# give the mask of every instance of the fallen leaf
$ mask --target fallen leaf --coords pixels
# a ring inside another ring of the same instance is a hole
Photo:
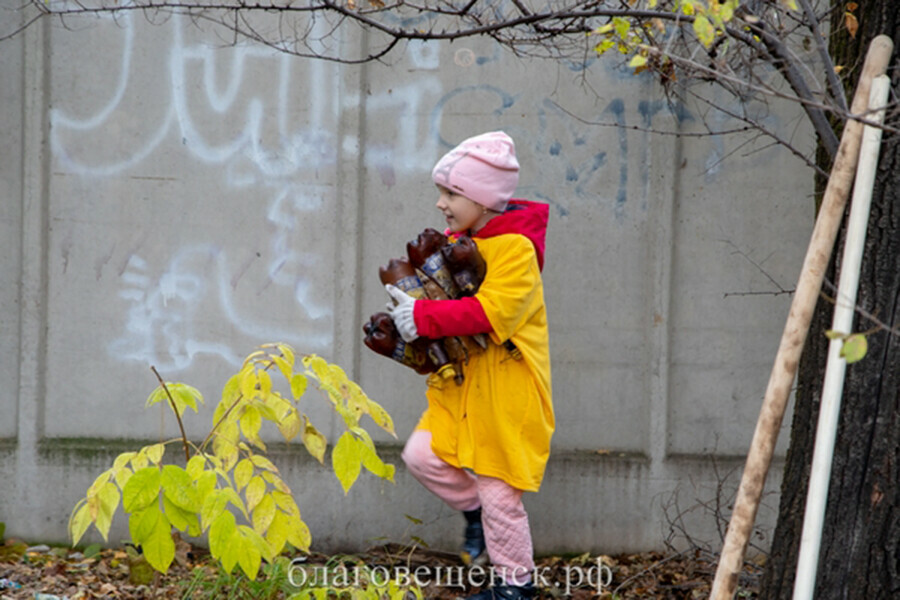
[[[855,39],[858,29],[858,21],[856,17],[851,13],[847,12],[844,16],[845,25],[851,37]]]

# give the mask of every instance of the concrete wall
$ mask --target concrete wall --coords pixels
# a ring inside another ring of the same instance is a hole
[[[173,418],[143,404],[156,382],[148,367],[201,388],[208,405],[185,423],[192,438],[206,434],[221,385],[256,344],[280,340],[338,362],[393,415],[402,442],[424,409],[424,380],[364,348],[360,325],[386,302],[376,271],[425,226],[441,226],[429,169],[441,154],[466,136],[501,127],[515,138],[522,167],[519,196],[552,204],[545,275],[553,354],[554,399],[559,424],[543,490],[527,497],[538,554],[565,550],[610,552],[661,547],[669,529],[664,507],[685,509],[715,496],[718,479],[739,476],[790,299],[777,287],[793,288],[812,224],[811,173],[791,154],[746,137],[677,137],[650,134],[649,129],[693,133],[732,126],[699,106],[671,105],[649,76],[633,76],[613,60],[590,60],[587,66],[519,60],[484,40],[410,45],[389,65],[347,66],[297,59],[255,46],[230,47],[176,19],[155,27],[137,15],[38,24],[0,46],[0,240],[0,439],[0,516],[10,536],[63,541],[70,509],[119,451],[178,434]],[[435,547],[454,548],[462,521],[416,485],[401,467],[394,485],[364,477],[345,499],[335,478],[294,445],[272,450],[296,491],[318,549],[360,548],[381,537],[401,541],[417,534]],[[810,149],[812,137],[796,111],[782,106],[759,117]],[[686,523],[698,540],[715,540],[715,520],[699,508],[687,512]],[[339,430],[326,405],[310,413],[332,439]],[[385,453],[399,464],[399,443],[381,435]],[[125,519],[118,515],[111,542],[126,537]],[[761,526],[771,525],[775,511],[762,509]],[[405,514],[425,520],[412,526]]]

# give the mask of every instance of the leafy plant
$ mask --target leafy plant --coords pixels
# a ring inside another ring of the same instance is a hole
[[[331,455],[332,467],[346,494],[363,469],[392,482],[395,467],[380,460],[370,434],[359,425],[366,414],[381,428],[395,436],[390,416],[338,367],[313,354],[297,358],[293,349],[285,344],[266,344],[246,358],[240,371],[226,381],[210,432],[199,446],[188,441],[181,418],[188,407],[196,413],[204,398],[196,388],[180,383],[164,382],[157,372],[160,384],[148,397],[147,407],[166,401],[176,415],[182,438],[145,446],[134,452],[120,454],[109,469],[100,474],[74,508],[68,526],[74,546],[92,523],[106,541],[113,517],[120,503],[127,514],[132,543],[141,547],[144,557],[155,570],[166,573],[175,556],[174,529],[195,537],[206,534],[210,553],[229,575],[237,564],[248,578],[255,581],[263,559],[270,565],[288,544],[302,551],[308,551],[312,537],[289,488],[266,455],[267,448],[259,433],[265,421],[273,422],[287,442],[298,436],[309,453],[324,465],[327,440],[300,408],[310,380],[342,418],[347,430],[338,438]],[[164,461],[166,446],[180,441],[184,451],[184,466]],[[275,387],[271,374],[280,374],[290,395],[282,395]]]

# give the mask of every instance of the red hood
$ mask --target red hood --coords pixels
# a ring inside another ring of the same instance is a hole
[[[486,225],[473,235],[474,238],[487,238],[510,233],[517,233],[525,236],[531,241],[535,248],[539,267],[542,271],[544,262],[545,238],[549,215],[549,205],[525,200],[514,199],[509,202],[505,212],[491,219]]]

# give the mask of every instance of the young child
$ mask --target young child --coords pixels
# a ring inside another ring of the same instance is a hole
[[[465,367],[463,385],[432,375],[428,381],[428,407],[408,441],[402,456],[413,476],[451,507],[463,511],[467,522],[463,561],[481,564],[489,557],[495,573],[495,584],[468,600],[532,598],[536,592],[530,577],[534,568],[532,540],[521,494],[539,489],[548,458],[554,423],[547,324],[541,275],[549,206],[511,198],[517,185],[519,167],[512,138],[499,131],[468,138],[440,159],[431,173],[440,195],[436,206],[445,216],[450,232],[471,234],[488,268],[476,296],[454,300],[415,300],[394,286],[386,286],[397,305],[388,309],[402,337],[408,342],[420,336],[435,338],[488,333],[491,342],[485,352],[471,356]]]

